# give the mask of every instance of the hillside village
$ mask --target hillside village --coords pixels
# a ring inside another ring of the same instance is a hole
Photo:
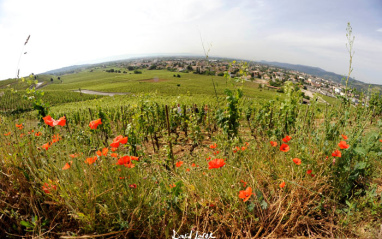
[[[260,87],[283,92],[282,86],[289,80],[297,86],[306,94],[306,98],[305,102],[309,102],[309,95],[316,93],[331,97],[335,97],[338,95],[345,96],[345,86],[328,79],[324,79],[316,76],[301,72],[253,62],[248,63],[248,74],[246,77],[248,81],[254,81],[260,84]],[[176,58],[172,57],[165,58],[165,57],[160,58],[147,58],[101,64],[99,67],[106,68],[112,65],[121,68],[127,68],[129,71],[142,69],[153,70],[157,70],[166,69],[173,72],[192,72],[196,74],[203,74],[208,75],[223,76],[232,62],[231,60],[213,59],[208,60],[199,58],[180,57]],[[352,90],[347,93],[356,106],[359,102],[360,93],[356,90]],[[231,77],[235,77],[239,69],[234,63],[230,70]],[[127,73],[127,71],[120,71],[116,73]]]

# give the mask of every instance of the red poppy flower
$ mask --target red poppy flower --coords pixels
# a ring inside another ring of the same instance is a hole
[[[78,153],[74,153],[76,154],[72,154],[68,155],[72,158],[74,158],[78,157]]]
[[[176,163],[176,167],[180,167],[183,163],[183,161],[179,161]]]
[[[50,148],[51,144],[51,142],[49,142],[47,143],[43,145],[42,144],[42,148],[45,148],[43,149],[48,150]]]
[[[11,132],[7,132],[9,133],[5,133],[4,136],[7,136],[11,134]]]
[[[280,146],[280,150],[284,152],[288,152],[290,149],[288,145],[287,144],[283,144]]]
[[[211,160],[211,157],[209,157],[205,159],[208,161]]]
[[[226,163],[225,164],[224,159],[213,159],[215,160],[211,160],[208,164],[209,164],[209,169],[215,168],[219,168],[223,167]]]
[[[49,115],[45,117],[43,117],[44,122],[48,125],[52,127],[57,126],[55,125],[65,126],[66,122],[66,120],[65,116],[64,116],[60,118],[58,119],[60,120],[55,120]]]
[[[279,185],[280,188],[284,188],[286,184],[284,181]]]
[[[217,151],[212,153],[215,155],[219,154],[219,151]]]
[[[332,154],[333,157],[341,157],[341,152],[340,151],[336,149]]]
[[[35,136],[41,136],[43,134],[41,132],[37,132],[36,131]]]
[[[70,168],[72,166],[68,163],[66,163],[64,167],[63,166],[62,170],[66,170]]]
[[[123,165],[131,163],[131,157],[129,156],[124,156],[120,158],[119,158],[117,163],[115,164],[119,165]]]
[[[102,124],[101,119],[96,119],[98,120],[91,121],[89,124],[89,126],[90,128],[95,130],[96,128],[97,130],[98,125]]]
[[[85,163],[90,165],[96,162],[97,158],[97,156],[92,157],[88,158],[85,160]]]
[[[245,202],[249,200],[252,194],[252,188],[250,187],[246,188],[248,189],[239,192],[239,198],[243,199],[243,202]]]
[[[270,143],[272,147],[276,147],[277,146],[277,142],[273,141],[270,141]]]
[[[24,134],[20,134],[20,138],[21,138],[26,135]]]
[[[312,170],[307,170],[307,174],[311,174],[312,172]]]
[[[118,154],[116,153],[111,153],[110,156],[112,157],[116,157],[114,158],[118,157]]]
[[[209,146],[211,149],[215,149],[217,146],[216,142],[215,144],[213,144]]]
[[[243,187],[245,188],[247,184],[248,183],[242,180],[239,181],[242,183],[243,183]]]
[[[99,150],[95,153],[99,156],[102,156],[102,152]]]
[[[301,159],[297,158],[294,158],[293,161],[296,165],[301,165]]]
[[[119,148],[112,147],[111,150],[113,152],[114,152]]]
[[[341,135],[344,140],[347,140],[349,138],[345,135],[341,134]]]
[[[190,168],[187,168],[186,171],[189,172],[190,170]]]
[[[241,149],[242,151],[246,150],[247,147],[244,147],[244,145]]]
[[[20,129],[20,130],[23,129],[23,124],[16,124],[16,127]]]
[[[173,188],[177,185],[173,184],[168,185],[171,187],[169,188]]]
[[[382,139],[379,139],[380,142],[382,142]]]
[[[135,184],[130,184],[129,187],[132,188],[137,188],[137,185]]]
[[[110,145],[111,147],[118,148],[120,144],[126,144],[128,140],[128,138],[126,137],[122,137],[124,136],[121,135],[117,136],[117,137],[113,139],[113,141]]]
[[[339,149],[345,149],[349,148],[349,145],[345,142],[347,141],[339,141],[341,142],[337,145],[341,148]]]
[[[193,162],[191,166],[193,167],[196,167],[196,164],[194,163]]]
[[[286,143],[290,141],[291,139],[291,137],[287,135],[286,137],[281,140]]]
[[[43,187],[42,185],[42,189],[45,193],[49,194],[51,193],[50,190],[57,190],[57,186],[53,184],[44,183]]]
[[[124,179],[126,178],[124,177],[119,177],[119,179],[123,180]]]
[[[247,142],[244,143],[246,144],[244,145],[249,146],[249,143]]]
[[[53,135],[52,139],[52,143],[54,143],[58,142],[61,138],[58,133],[57,135]]]
[[[129,168],[134,168],[135,167],[134,163],[133,165],[131,161],[128,163],[123,165],[126,167]]]

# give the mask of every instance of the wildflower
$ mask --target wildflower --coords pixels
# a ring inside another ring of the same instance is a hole
[[[211,160],[211,157],[209,157],[205,159],[208,161]]]
[[[66,163],[62,169],[62,170],[66,170],[70,168],[72,166],[68,163]]]
[[[287,144],[283,144],[280,146],[280,150],[284,152],[288,152],[290,149],[288,145]]]
[[[133,165],[131,161],[126,164],[124,164],[125,167],[130,168],[134,168],[135,167],[134,163]]]
[[[102,154],[98,156],[104,155],[102,156],[106,156],[108,152],[108,148],[103,148],[101,153]],[[97,153],[98,153],[98,152],[97,151]]]
[[[339,141],[341,142],[337,145],[341,148],[339,149],[345,149],[349,148],[349,145],[344,141]]]
[[[124,179],[126,178],[124,177],[119,177],[119,179],[123,180]]]
[[[51,193],[50,190],[57,190],[57,186],[53,184],[44,183],[44,186],[43,184],[42,189],[45,193],[49,194]]]
[[[90,165],[96,162],[97,158],[97,156],[92,157],[88,158],[85,160],[85,163]]]
[[[52,139],[52,143],[54,143],[58,142],[61,138],[58,133],[57,135],[53,135]]]
[[[279,185],[280,188],[284,188],[286,184],[284,181]]]
[[[36,131],[35,136],[41,136],[43,134],[41,132],[37,132]]]
[[[99,156],[102,156],[102,152],[99,150],[95,153]]]
[[[333,157],[341,157],[341,152],[340,151],[336,149],[332,154]]]
[[[294,158],[293,161],[296,165],[301,165],[301,159],[297,158]]]
[[[42,148],[45,148],[43,149],[48,150],[50,148],[51,144],[51,142],[49,142],[47,143],[43,145],[42,144]]]
[[[180,167],[183,163],[183,161],[179,161],[176,163],[176,167]]]
[[[131,158],[132,160],[131,156],[124,156],[120,158],[119,158],[117,163],[115,164],[120,165],[126,165],[131,163]]]
[[[118,156],[118,154],[116,153],[111,153],[110,156],[113,157],[117,158]]]
[[[226,163],[225,164],[224,159],[215,159],[213,160],[208,163],[209,165],[209,169],[215,168],[219,168],[223,167]]]
[[[287,135],[286,137],[281,140],[286,143],[290,141],[291,139],[291,137]]]
[[[113,152],[114,152],[119,148],[113,147],[112,147],[111,150]]]
[[[307,170],[307,173],[308,175],[312,173],[312,170]]]
[[[244,145],[249,146],[249,143],[247,142],[244,143],[246,144]]]
[[[19,130],[23,129],[23,124],[16,124],[16,127],[20,129]]]
[[[190,170],[190,168],[187,168],[186,171],[189,172]]]
[[[21,138],[26,135],[24,134],[20,134],[20,138]]]
[[[244,147],[244,146],[240,149],[243,151],[248,147]]]
[[[270,141],[270,143],[272,147],[276,147],[277,146],[277,142],[273,141]]]
[[[243,183],[243,187],[245,188],[247,184],[248,183],[242,180],[239,181],[242,183]]]
[[[137,185],[135,184],[130,184],[129,187],[132,188],[137,188]]]
[[[68,155],[72,158],[74,158],[78,157],[78,153],[74,153],[76,154],[72,154]]]
[[[248,201],[252,194],[252,188],[250,187],[246,188],[248,189],[239,192],[239,198],[243,199],[243,203],[244,202]]]
[[[171,187],[169,188],[173,188],[177,185],[173,184],[168,185]]]
[[[219,154],[219,151],[217,151],[212,153],[215,155]]]
[[[382,142],[382,139],[379,139],[380,142]]]
[[[212,149],[215,149],[217,146],[216,142],[215,144],[213,144],[209,146],[211,150]]]
[[[128,138],[126,137],[122,137],[124,136],[121,135],[117,136],[117,137],[113,139],[113,141],[110,145],[111,147],[118,148],[120,144],[126,144],[128,140]]]
[[[64,116],[60,118],[58,119],[60,120],[55,120],[49,115],[45,117],[43,117],[44,122],[48,125],[52,127],[57,126],[55,125],[65,126],[66,122],[66,120],[65,116]]]
[[[98,120],[91,121],[89,124],[89,126],[90,128],[95,130],[96,128],[97,130],[98,125],[102,124],[101,119],[96,119]]]
[[[9,133],[4,133],[4,136],[7,136],[11,134],[11,132],[7,132]]]
[[[341,135],[344,140],[347,140],[349,138],[345,135],[341,134]]]
[[[193,162],[191,166],[193,167],[196,167],[196,164],[194,163]]]

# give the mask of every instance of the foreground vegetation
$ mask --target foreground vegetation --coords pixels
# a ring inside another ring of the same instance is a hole
[[[82,96],[78,93],[67,101],[51,101],[49,108],[45,97],[35,91],[25,91],[35,111],[10,113],[5,109],[0,124],[0,189],[1,237],[11,237],[20,235],[71,238],[86,234],[138,238],[170,238],[174,231],[179,235],[197,231],[211,233],[218,238],[283,237],[349,237],[357,236],[368,237],[377,236],[382,214],[380,158],[382,154],[381,129],[382,124],[376,110],[376,104],[370,107],[352,106],[344,99],[331,105],[320,105],[314,98],[311,105],[301,105],[302,94],[291,86],[286,87],[284,96],[277,98],[275,93],[250,87],[251,82],[236,82],[228,77],[215,79],[217,86],[211,83],[211,78],[179,79],[181,86],[171,81],[156,82],[157,94],[136,94],[139,90],[133,87],[146,84],[139,81],[147,77],[144,72],[137,81],[133,80],[124,92],[132,92],[136,95],[106,97],[77,103]],[[66,91],[81,88],[121,93],[122,85],[98,85],[94,82],[77,83],[81,75],[73,76],[73,81],[63,76],[63,83],[47,85],[43,90],[48,94],[62,96]],[[273,95],[259,101],[254,92]],[[171,95],[165,93],[174,84]],[[95,74],[111,74],[91,72]]]

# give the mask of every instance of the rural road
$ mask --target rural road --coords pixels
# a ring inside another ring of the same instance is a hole
[[[93,91],[91,90],[76,90],[73,92],[78,92],[86,94],[101,95],[106,95],[110,96],[119,95],[126,95],[131,93],[124,93],[108,92]]]

